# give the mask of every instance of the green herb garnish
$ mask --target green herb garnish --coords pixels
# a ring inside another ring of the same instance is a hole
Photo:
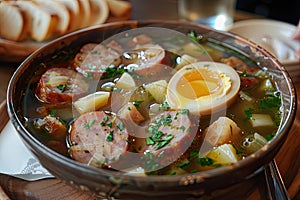
[[[181,110],[180,114],[184,114],[189,115],[189,110],[188,109],[184,109],[182,110]]]
[[[155,150],[157,150],[161,148],[162,148],[168,144],[169,144],[169,142],[175,137],[171,134],[168,134],[165,139],[158,142],[157,143],[156,147],[155,145]]]
[[[149,145],[147,146],[152,145],[156,143],[152,140],[152,138],[151,137],[147,137],[146,140],[146,145]]]
[[[124,124],[122,122],[117,124],[117,128],[121,131],[125,130],[124,129]]]
[[[85,123],[84,128],[89,129],[95,122],[95,120],[90,120],[86,125]]]
[[[215,161],[212,159],[208,157],[202,157],[204,158],[199,158],[197,159],[197,163],[201,165],[202,166],[212,166]]]
[[[143,104],[144,100],[136,100],[138,101],[134,101],[133,104],[134,106],[139,107],[141,104],[142,102]]]
[[[61,84],[57,86],[58,89],[62,92],[63,92],[67,89],[67,85],[65,84]]]
[[[174,171],[170,173],[169,176],[173,176],[176,175],[176,171]]]
[[[270,96],[268,97],[267,97],[259,101],[259,108],[262,110],[266,110],[275,111],[273,110],[277,111],[280,108],[281,104],[281,98],[276,96]]]
[[[178,168],[179,167],[183,169],[186,169],[190,164],[191,163],[187,160],[183,162],[178,164]]]
[[[163,102],[160,106],[159,109],[168,110],[170,107],[168,103],[167,102]]]
[[[113,141],[113,135],[114,131],[112,131],[107,135],[106,140],[106,141],[110,142]]]
[[[247,119],[251,119],[252,117],[252,113],[253,109],[252,108],[248,108],[244,110],[245,113],[247,117]]]
[[[52,109],[50,112],[50,116],[54,117],[56,115],[57,111],[56,109]]]
[[[121,68],[119,66],[118,68],[114,67],[106,67],[105,70],[104,74],[101,77],[101,79],[112,78],[114,78],[118,76],[123,74],[123,73],[127,71],[125,68]]]
[[[199,155],[199,151],[190,151],[189,157],[192,158],[197,157]]]
[[[103,119],[100,124],[103,126],[105,126],[107,121],[108,121],[109,117],[108,119],[108,116],[104,116]]]
[[[192,32],[188,33],[188,37],[193,40],[197,42],[198,44],[201,40],[201,38],[194,32],[196,31],[190,31]]]

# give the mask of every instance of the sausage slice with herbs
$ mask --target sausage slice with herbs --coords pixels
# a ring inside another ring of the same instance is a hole
[[[73,99],[76,99],[86,94],[88,90],[88,85],[85,81],[83,76],[75,71],[65,68],[53,68],[46,71],[41,77],[37,86],[36,93],[39,100],[44,103],[51,104],[62,104],[71,103]]]
[[[196,133],[192,127],[193,125],[190,119],[188,110],[181,110],[179,111],[166,111],[159,115],[154,118],[151,122],[148,127],[148,136],[146,139],[146,144],[148,147],[144,154],[145,154],[144,158],[146,159],[145,166],[146,171],[152,171],[166,166],[172,163],[178,159],[188,148],[193,140]]]
[[[122,122],[115,114],[102,111],[96,111],[83,114],[73,123],[70,134],[70,139],[71,145],[70,150],[70,154],[72,158],[82,163],[101,168],[104,167],[108,167],[111,163],[115,164],[121,156],[125,154],[128,148],[128,134],[127,130]]]
[[[112,68],[117,70],[117,68],[121,61],[120,54],[116,51],[110,47],[107,47],[103,45],[95,43],[88,43],[81,47],[79,54],[78,52],[75,57],[72,65],[74,69],[85,76],[86,77],[93,78],[97,80],[102,77],[103,73],[104,74]]]

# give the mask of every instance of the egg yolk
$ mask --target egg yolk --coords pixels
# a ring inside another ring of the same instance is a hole
[[[222,86],[222,81],[218,73],[214,71],[211,71],[206,68],[201,68],[203,69],[191,69],[185,73],[182,77],[178,82],[176,86],[176,89],[179,94],[187,98],[192,99],[196,99],[205,96],[207,96],[216,92],[219,91]]]

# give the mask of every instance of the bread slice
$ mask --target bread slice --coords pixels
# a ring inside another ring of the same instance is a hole
[[[108,5],[110,12],[110,14],[114,17],[129,17],[131,13],[132,7],[130,2],[122,0],[107,0]]]
[[[81,15],[80,10],[80,6],[78,0],[59,0],[60,3],[64,5],[67,9],[69,13],[70,17],[70,22],[68,27],[67,32],[73,31],[79,28],[80,28],[80,22],[82,19],[78,17]]]
[[[15,41],[19,41],[23,40],[26,36],[27,35],[28,23],[25,17],[25,13],[12,2],[1,2],[0,5],[0,36],[5,39]]]
[[[48,12],[49,14],[53,15],[57,15],[59,19],[54,32],[55,35],[55,33],[59,35],[66,33],[69,26],[70,20],[70,16],[68,11],[66,7],[58,1],[50,0],[34,0],[39,6],[41,8]]]
[[[80,10],[80,16],[78,16],[77,21],[79,24],[79,28],[83,28],[89,26],[89,22],[91,14],[91,9],[90,0],[77,0],[79,4]]]
[[[31,1],[16,1],[17,6],[25,12],[26,17],[28,20],[28,33],[31,38],[37,41],[43,41],[49,38],[52,34],[54,29],[57,22],[57,18],[54,17],[50,14],[42,9],[35,3]]]
[[[106,0],[90,0],[91,10],[91,16],[89,21],[89,25],[91,26],[101,24],[105,22],[108,19],[109,15],[109,10],[108,5]]]

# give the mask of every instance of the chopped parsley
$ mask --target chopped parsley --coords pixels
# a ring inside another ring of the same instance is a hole
[[[190,151],[189,157],[192,158],[197,157],[199,155],[199,151],[198,150],[196,151]]]
[[[56,109],[52,109],[50,112],[50,116],[54,117],[56,115],[57,111]]]
[[[138,101],[134,101],[133,104],[134,106],[138,107],[145,101],[143,100],[136,100]]]
[[[156,147],[155,145],[155,150],[161,149],[162,148],[168,144],[169,144],[169,143],[174,137],[174,135],[170,134],[168,134],[165,139],[158,141]]]
[[[189,110],[188,109],[184,109],[182,110],[181,110],[180,114],[184,114],[189,115]]]
[[[124,129],[124,124],[121,122],[117,124],[117,128],[121,131],[125,130]]]
[[[149,145],[147,146],[152,145],[156,143],[152,140],[152,138],[151,137],[147,137],[146,140],[146,145]]]
[[[166,125],[164,126],[169,125],[170,125],[172,121],[172,119],[171,115],[168,115],[164,121],[163,120],[163,125]]]
[[[190,165],[190,161],[186,160],[187,161],[184,161],[178,164],[178,168],[179,167],[183,169],[185,169]]]
[[[107,135],[106,140],[106,141],[110,142],[113,141],[113,135],[114,131],[112,131]]]
[[[248,108],[244,110],[245,113],[247,117],[247,119],[251,119],[252,117],[252,113],[253,109],[252,108]]]
[[[174,171],[170,173],[169,176],[173,176],[176,175],[176,171]]]
[[[113,125],[116,119],[116,116],[114,116],[111,121],[107,123],[107,126],[111,128],[112,128]]]
[[[159,156],[154,156],[153,153],[149,152],[145,152],[145,153],[142,159],[144,160],[144,167],[146,171],[153,171],[159,169],[157,168],[161,168],[160,163],[159,165],[159,160],[163,154],[157,155]],[[147,174],[150,175],[152,174]]]
[[[57,90],[58,89],[62,92],[64,92],[67,88],[67,84],[61,84],[57,86]]]
[[[104,116],[103,119],[100,124],[103,126],[105,126],[107,121],[108,121],[109,117],[108,119],[108,116]]]
[[[86,125],[85,123],[84,128],[89,129],[95,122],[95,120],[90,120]]]
[[[186,128],[186,127],[182,125],[182,127],[181,125],[178,129],[183,131],[184,132]]]
[[[163,102],[160,106],[159,109],[166,110],[168,110],[170,107],[168,103],[167,102]]]
[[[197,35],[194,30],[192,31],[189,33],[188,32],[188,37],[193,40],[197,42],[198,43],[202,41],[203,37],[201,35]]]
[[[101,77],[101,79],[113,78],[123,74],[123,73],[127,71],[125,68],[119,67],[115,68],[117,67],[106,67],[105,70],[104,74]]]
[[[281,105],[281,98],[278,96],[269,96],[265,98],[260,100],[259,103],[259,108],[262,110],[266,110],[275,111],[279,110],[279,109]]]
[[[272,139],[274,139],[272,138],[276,135],[274,134],[268,134],[270,135],[266,135],[265,138],[268,142],[269,141]]]
[[[245,70],[241,72],[240,75],[242,77],[247,77],[248,75],[247,70],[246,72]]]
[[[197,159],[197,163],[204,167],[205,166],[212,166],[215,161],[212,159],[208,157],[202,157],[204,158],[199,158]]]

